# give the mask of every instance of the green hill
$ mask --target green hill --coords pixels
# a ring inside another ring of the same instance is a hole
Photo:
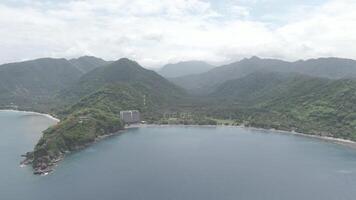
[[[5,107],[12,103],[23,109],[37,109],[41,110],[43,104],[49,104],[52,96],[61,90],[76,82],[82,74],[79,70],[72,66],[70,62],[64,59],[58,59],[44,58],[35,60],[16,63],[6,64],[0,66],[0,106]]]
[[[100,59],[92,57],[82,57],[77,59],[73,59],[69,61],[65,59],[44,58],[22,62],[6,64],[0,66],[0,107],[6,108],[18,106],[21,109],[29,110],[48,111],[50,106],[52,107],[56,99],[52,99],[58,92],[72,85],[85,73],[107,62]]]
[[[79,81],[61,92],[58,97],[62,102],[62,106],[55,111],[57,115],[61,117],[62,121],[57,125],[46,130],[43,136],[36,146],[33,152],[27,154],[27,163],[32,163],[36,173],[44,173],[52,170],[56,162],[62,158],[66,152],[68,152],[85,147],[100,137],[116,132],[124,127],[119,117],[120,111],[131,109],[140,110],[145,120],[153,121],[155,118],[159,118],[159,110],[163,109],[167,106],[175,103],[185,95],[184,91],[154,72],[143,68],[135,62],[128,59],[121,59],[110,64],[96,69],[82,76]]]
[[[145,69],[135,62],[125,58],[123,58],[110,64],[96,69],[82,76],[77,83],[73,84],[73,86],[66,89],[61,92],[58,98],[64,99],[66,101],[73,103],[77,101],[81,98],[94,92],[97,90],[107,86],[124,84],[129,85],[148,97],[154,98],[157,103],[162,103],[179,98],[183,95],[184,91],[153,71]]]
[[[287,130],[294,130],[305,133],[323,135],[348,139],[356,140],[356,80],[348,79],[343,79],[335,80],[323,78],[318,78],[297,74],[265,73],[255,73],[243,78],[229,81],[221,85],[217,90],[210,94],[210,98],[212,99],[211,114],[219,118],[234,119],[249,126]]]
[[[257,57],[253,57],[248,59],[244,59],[240,61],[219,67],[213,69],[207,72],[199,74],[180,77],[171,79],[174,83],[194,93],[209,93],[216,89],[218,86],[226,81],[241,78],[252,73],[266,71],[286,73],[297,73],[317,77],[334,79],[347,78],[356,78],[356,61],[351,59],[331,58],[324,58],[305,60],[307,61],[302,60],[294,62],[290,62],[274,59],[262,59]]]

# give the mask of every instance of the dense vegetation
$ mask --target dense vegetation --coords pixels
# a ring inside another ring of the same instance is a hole
[[[124,128],[123,124],[119,118],[120,111],[124,110],[133,109],[141,111],[145,119],[151,121],[156,120],[160,117],[158,111],[177,101],[185,95],[184,91],[166,80],[154,72],[144,69],[135,62],[127,59],[121,59],[106,66],[101,67],[94,70],[81,77],[76,83],[59,93],[56,97],[60,100],[57,105],[53,108],[53,112],[62,119],[59,124],[46,130],[32,153],[28,153],[26,162],[31,162],[34,168],[36,173],[44,173],[51,170],[56,162],[62,158],[66,152],[82,148],[91,143],[101,136],[110,134]]]
[[[0,108],[18,108],[24,110],[35,110],[37,111],[48,112],[50,107],[53,107],[55,101],[54,95],[60,91],[72,85],[85,73],[83,64],[90,65],[90,69],[98,67],[102,64],[98,58],[90,57],[81,57],[83,58],[73,59],[69,61],[65,59],[59,59],[45,58],[23,62],[6,64],[0,66]]]
[[[83,148],[92,143],[98,138],[116,132],[124,127],[124,126],[120,119],[116,115],[96,109],[83,109],[79,111],[69,115],[58,124],[44,131],[43,135],[35,147],[34,152],[28,153],[26,163],[32,163],[35,173],[40,174],[51,171],[55,164],[63,157],[65,153]]]
[[[211,94],[212,101],[216,101],[207,113],[208,114],[218,118],[225,118],[234,119],[249,126],[287,130],[294,130],[299,132],[350,139],[356,141],[356,80],[346,79],[335,80],[311,77],[302,75],[273,73],[255,73],[240,79],[229,81],[220,86],[216,91]],[[219,102],[225,102],[221,105]]]

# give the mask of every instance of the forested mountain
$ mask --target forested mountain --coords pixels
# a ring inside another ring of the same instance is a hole
[[[201,93],[208,93],[213,91],[220,84],[228,80],[240,78],[252,73],[260,71],[283,72],[294,72],[317,77],[322,77],[334,79],[345,78],[356,78],[356,61],[348,59],[332,58],[323,58],[307,60],[305,61],[289,62],[273,59],[262,59],[257,57],[253,57],[249,59],[244,59],[238,62],[216,68],[202,74],[173,78],[171,80],[178,85],[189,90]]]
[[[318,134],[349,139],[356,140],[356,80],[352,79],[342,79],[336,80],[324,78],[313,77],[297,74],[266,73],[254,73],[242,78],[228,81],[218,87],[210,96],[212,103],[209,107],[212,108],[211,114],[216,117],[229,118],[238,120],[242,123],[256,127],[271,128],[286,130],[294,130],[305,133]]]
[[[119,117],[119,111],[133,109],[141,111],[143,119],[151,123],[214,124],[219,120],[228,120],[240,125],[287,130],[293,130],[301,132],[356,140],[356,98],[355,61],[343,59],[329,58],[292,62],[270,59],[262,59],[255,57],[217,68],[198,75],[193,75],[172,79],[197,93],[191,96],[183,89],[167,80],[155,72],[144,68],[134,61],[124,58],[111,63],[92,57],[83,57],[76,60],[56,59],[41,59],[19,63],[8,64],[0,66],[0,101],[3,106],[13,102],[23,107],[45,111],[52,107],[51,112],[60,118],[61,122],[45,131],[43,136],[36,146],[33,152],[27,154],[26,163],[32,163],[36,173],[45,173],[52,170],[56,163],[68,152],[85,147],[99,138],[122,129],[124,126]],[[169,117],[172,112],[174,117]],[[47,108],[42,108],[38,104]]]
[[[319,77],[323,77],[332,79],[351,78],[356,78],[356,61],[351,59],[333,58],[320,58],[318,59],[312,59],[304,61],[303,60],[291,63],[293,73],[294,72],[296,72],[312,76]]]
[[[66,59],[59,59],[45,58],[17,63],[5,64],[0,66],[0,106],[6,106],[12,103],[30,109],[36,108],[41,106],[40,104],[48,102],[52,95],[72,84],[79,79],[82,74],[83,73],[76,68]]]
[[[81,98],[94,92],[100,89],[107,89],[106,86],[111,86],[124,85],[135,88],[136,91],[142,92],[142,95],[146,95],[146,99],[154,98],[156,103],[163,102],[170,99],[176,99],[182,96],[184,92],[183,90],[159,75],[155,72],[142,67],[137,63],[126,58],[123,58],[108,65],[96,69],[82,76],[76,83],[62,91],[59,96],[59,98],[71,103],[75,102]],[[140,100],[142,101],[143,96]]]
[[[22,109],[38,110],[41,111],[48,110],[52,103],[54,95],[75,83],[85,73],[90,70],[100,66],[107,62],[94,57],[79,57],[81,58],[69,60],[63,59],[44,58],[22,62],[6,64],[0,66],[0,107],[18,106]]]
[[[131,109],[140,110],[146,120],[153,120],[160,117],[160,115],[155,114],[165,107],[176,103],[180,99],[185,96],[185,92],[159,75],[155,72],[143,68],[137,63],[125,58],[123,58],[108,65],[100,67],[84,75],[74,84],[61,92],[57,97],[62,103],[62,107],[55,112],[60,116],[62,120],[59,124],[46,130],[43,136],[36,146],[32,153],[28,153],[26,162],[32,162],[35,172],[40,174],[51,170],[57,161],[61,159],[66,152],[82,148],[94,141],[99,137],[105,135],[115,132],[123,128],[123,124],[119,117],[120,111]]]
[[[183,61],[185,62],[180,62],[173,64],[168,64],[162,67],[158,72],[161,75],[167,78],[173,78],[177,77],[203,73],[208,71],[214,68],[215,66],[209,64],[203,61]]]
[[[83,74],[93,70],[94,69],[101,66],[106,65],[110,63],[110,61],[106,61],[100,58],[95,57],[91,56],[82,56],[82,57],[71,59],[70,58],[69,62],[83,73]]]

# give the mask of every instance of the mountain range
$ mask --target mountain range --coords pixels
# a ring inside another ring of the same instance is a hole
[[[331,58],[325,58],[313,59],[302,61],[290,62],[274,59],[263,59],[256,57],[250,57],[252,58],[240,60],[241,61],[218,67],[204,73],[173,78],[169,79],[174,83],[186,89],[195,93],[207,93],[211,92],[224,82],[230,80],[240,78],[252,73],[260,71],[265,71],[289,73],[293,72],[311,76],[328,78],[332,79],[349,78],[356,78],[356,61],[351,59]]]
[[[160,124],[174,123],[185,124],[216,124],[222,121],[237,125],[293,131],[347,139],[356,140],[356,60],[333,58],[323,58],[292,62],[254,57],[219,67],[205,66],[202,73],[194,74],[188,67],[182,76],[167,79],[155,72],[144,68],[135,61],[125,58],[114,61],[108,61],[98,58],[88,56],[70,60],[46,58],[0,66],[0,106],[4,108],[15,105],[22,109],[51,113],[61,119],[58,124],[46,130],[32,152],[27,153],[24,163],[32,165],[36,173],[41,174],[52,170],[56,163],[64,157],[66,153],[83,148],[100,138],[122,129],[124,125],[119,116],[120,111],[131,109],[140,110],[143,119],[149,123]]]

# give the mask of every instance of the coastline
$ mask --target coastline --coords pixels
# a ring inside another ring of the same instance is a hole
[[[317,139],[323,141],[332,143],[344,146],[349,148],[356,149],[356,141],[349,140],[345,139],[326,136],[308,134],[285,130],[269,129],[264,128],[252,127],[241,125],[225,125],[221,124],[215,125],[198,125],[190,124],[192,125],[176,124],[134,124],[129,126],[125,126],[123,129],[113,133],[109,133],[98,137],[94,141],[79,147],[74,151],[80,150],[97,142],[103,139],[123,132],[126,130],[134,128],[155,127],[190,127],[213,128],[218,128],[222,127],[229,128],[241,128],[249,130],[258,130],[268,132],[275,134],[286,134]],[[65,152],[51,162],[49,166],[44,169],[40,170],[38,169],[34,169],[35,174],[46,175],[54,170],[60,161],[64,159],[65,155],[72,152]],[[0,111],[7,112],[12,112],[28,114],[40,115],[56,121],[57,123],[61,121],[49,114],[36,112],[32,111],[26,111],[7,109],[0,110]],[[19,164],[23,165],[29,165],[31,162],[31,158],[26,157],[26,159]]]
[[[141,124],[139,125],[134,126],[137,127],[168,127],[172,126],[181,127],[193,127],[214,128],[222,127],[233,128],[241,128],[253,130],[268,131],[279,134],[286,134],[299,136],[304,137],[312,138],[341,145],[356,149],[356,141],[349,140],[345,139],[326,136],[315,135],[296,132],[295,131],[291,131],[272,129],[267,129],[255,127],[249,127],[241,125],[236,126],[230,125],[187,125],[179,124],[175,125],[163,124],[164,125],[156,124]]]
[[[38,115],[44,116],[53,120],[57,122],[59,122],[61,121],[57,118],[51,115],[46,113],[42,113],[31,111],[14,110],[12,110],[14,109],[0,109],[0,113],[1,111],[6,112],[24,113]]]
[[[66,156],[75,152],[80,151],[88,147],[105,139],[108,138],[118,135],[122,133],[127,129],[125,128],[123,129],[113,133],[108,133],[108,134],[96,137],[94,141],[91,142],[78,147],[74,150],[61,153],[56,159],[52,160],[48,166],[44,169],[40,169],[36,168],[33,169],[35,175],[45,176],[50,174],[54,172],[59,163],[60,162],[65,159]],[[29,163],[25,163],[26,161],[26,159],[20,164],[25,166],[31,164]]]
[[[332,137],[316,135],[301,133],[293,131],[280,130],[274,129],[267,129],[255,127],[248,127],[241,125],[237,126],[229,125],[192,125],[176,124],[172,125],[168,124],[140,124],[136,125],[132,125],[124,128],[125,129],[123,130],[132,128],[151,127],[167,127],[171,126],[186,127],[204,127],[206,128],[211,127],[209,128],[220,127],[241,128],[251,129],[253,130],[272,131],[278,133],[289,134],[312,138],[323,140],[346,146],[356,149],[356,141],[349,140],[345,139]],[[53,120],[57,122],[60,122],[60,120],[51,115],[46,113],[42,113],[31,111],[25,111],[9,109],[0,109],[0,113],[1,111],[8,112],[19,112],[44,116]],[[112,134],[113,135],[116,133]]]
[[[53,172],[57,166],[59,162],[63,160],[66,156],[66,155],[71,153],[75,151],[79,151],[102,140],[122,133],[126,130],[138,128],[162,127],[160,128],[169,127],[186,127],[215,128],[219,128],[223,127],[228,128],[238,128],[250,130],[256,130],[268,132],[275,134],[281,134],[296,135],[296,136],[312,138],[322,141],[328,142],[344,146],[349,148],[356,149],[356,142],[349,140],[324,136],[312,135],[283,130],[269,129],[260,128],[252,127],[248,127],[241,125],[237,126],[229,125],[187,125],[181,124],[171,125],[163,124],[165,125],[155,124],[132,124],[134,125],[126,126],[120,130],[116,132],[107,134],[97,137],[94,141],[78,147],[78,148],[73,151],[69,151],[65,152],[55,159],[51,161],[51,162],[46,168],[42,169],[34,168],[34,174],[45,176]],[[24,162],[23,164],[27,165]]]
[[[286,134],[304,137],[316,139],[341,145],[346,146],[351,148],[356,149],[356,141],[349,140],[340,138],[331,137],[327,136],[323,136],[310,134],[301,133],[293,131],[280,130],[274,129],[267,129],[252,127],[244,127],[242,128],[247,128],[253,130],[271,131],[271,132],[279,134]]]
[[[35,115],[42,116],[52,120],[56,122],[57,123],[61,122],[60,121],[59,119],[51,115],[46,113],[42,113],[31,111],[26,111],[10,109],[0,109],[0,112],[8,112],[19,113]],[[32,158],[28,158],[29,152],[25,153],[27,154],[21,155],[21,156],[26,158],[24,160],[20,162],[20,167],[25,167],[23,166],[31,165],[32,161]],[[50,168],[52,169],[45,170],[42,172],[37,174],[40,175],[48,175],[54,169]],[[56,166],[59,161],[63,159],[63,157],[53,161],[53,168]],[[36,175],[36,171],[34,168],[34,172]]]

